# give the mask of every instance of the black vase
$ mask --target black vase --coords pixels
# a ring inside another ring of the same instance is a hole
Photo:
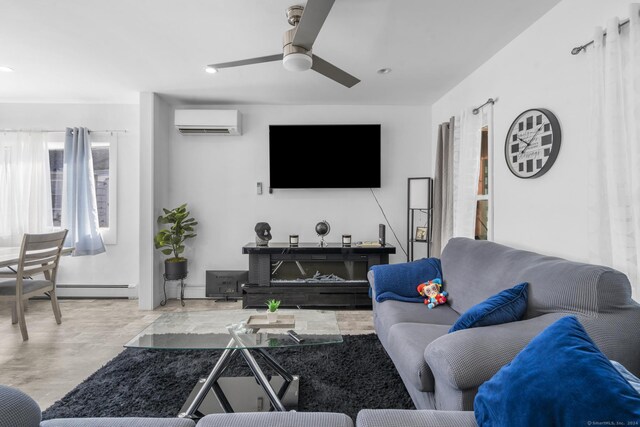
[[[167,280],[178,280],[186,278],[188,273],[187,268],[187,260],[175,262],[171,262],[165,259],[165,276]]]

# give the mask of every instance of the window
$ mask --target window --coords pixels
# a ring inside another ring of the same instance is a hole
[[[106,244],[116,244],[115,216],[116,210],[115,162],[117,157],[116,152],[117,145],[115,141],[107,142],[91,142],[95,185],[99,224],[103,238]],[[48,143],[51,181],[51,189],[53,222],[55,227],[61,227],[61,217],[63,182],[64,143],[56,141],[54,137]]]
[[[488,136],[488,127],[483,127],[481,135],[480,173],[478,181],[476,214],[475,235],[475,240],[487,240],[490,236],[489,232],[490,224],[489,218],[490,200],[490,163]]]

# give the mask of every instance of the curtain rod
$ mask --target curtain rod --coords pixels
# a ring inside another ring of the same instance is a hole
[[[485,103],[473,109],[472,112],[475,116],[476,115],[480,112],[480,109],[489,104],[495,104],[495,100],[493,98],[489,98]]]
[[[582,51],[586,51],[586,48],[591,45],[594,44],[594,40],[592,40],[587,43],[583,45],[575,47],[571,50],[571,54],[573,55],[577,55],[578,54]],[[629,24],[630,20],[631,19],[627,19],[619,23],[618,27],[618,31],[620,31],[625,25]],[[607,35],[607,31],[603,31],[603,36]]]
[[[31,132],[54,133],[63,133],[67,130],[58,130],[36,129],[0,129],[0,133],[8,133]],[[89,130],[89,133],[126,133],[129,131],[125,130]]]

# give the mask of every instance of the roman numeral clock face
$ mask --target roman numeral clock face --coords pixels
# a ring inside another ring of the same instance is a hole
[[[561,141],[561,133],[559,123],[554,114],[545,109],[532,109],[524,112],[517,117],[509,129],[505,143],[505,157],[507,165],[513,174],[520,178],[536,178],[541,176],[549,170],[555,161],[559,152]]]

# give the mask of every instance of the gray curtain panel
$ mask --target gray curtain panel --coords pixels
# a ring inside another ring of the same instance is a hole
[[[454,130],[455,118],[451,117],[450,121],[439,125],[436,152],[436,159],[434,181],[433,222],[433,232],[431,254],[435,257],[439,257],[443,247],[453,235],[453,175],[454,153]]]
[[[75,247],[73,256],[94,255],[105,252],[105,247],[99,228],[92,155],[89,137],[89,131],[85,128],[66,128],[64,152],[64,172],[62,214],[62,225],[69,230],[65,243],[65,247]]]

